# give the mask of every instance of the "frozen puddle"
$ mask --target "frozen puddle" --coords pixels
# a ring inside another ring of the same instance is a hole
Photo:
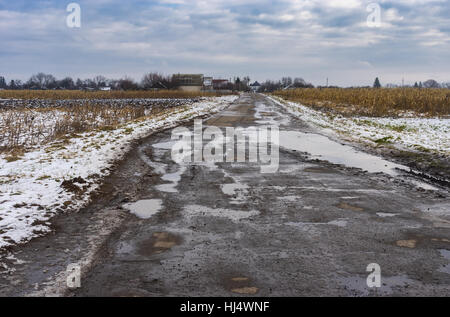
[[[162,200],[158,199],[153,199],[149,200],[142,200],[135,203],[132,203],[124,205],[123,207],[128,210],[139,218],[142,219],[148,219],[150,218],[161,210],[163,206],[163,204]]]
[[[176,188],[181,180],[182,174],[186,171],[186,167],[182,166],[178,171],[174,173],[170,173],[163,175],[161,179],[165,181],[172,182],[169,184],[164,184],[156,186],[157,190],[164,192],[171,193],[176,193],[178,192],[177,188]]]
[[[357,150],[349,146],[340,144],[331,140],[325,136],[294,131],[280,131],[280,146],[284,148],[301,152],[306,152],[310,154],[312,158],[316,158],[321,160],[325,160],[335,164],[339,164],[362,169],[370,173],[385,173],[392,176],[398,175],[396,169],[408,171],[407,167],[387,161],[381,158]]]
[[[222,189],[222,191],[225,195],[233,197],[233,201],[232,203],[244,202],[246,198],[245,197],[248,192],[249,186],[244,184],[238,183],[235,183],[231,184],[225,184],[221,185]]]
[[[379,212],[381,213],[377,213],[378,216],[382,218],[390,218],[398,216],[398,214],[390,213],[385,213]]]
[[[256,103],[255,111],[256,111],[255,115],[254,115],[257,120],[256,123],[260,124],[261,125],[272,125],[270,126],[277,125],[275,126],[287,125],[290,121],[289,117],[280,113],[273,108],[264,103]]]
[[[225,209],[217,208],[213,209],[205,206],[195,205],[185,206],[184,209],[185,213],[189,216],[210,216],[215,217],[228,218],[233,221],[238,221],[249,218],[254,216],[259,215],[259,211],[254,210],[250,211],[245,211]]]

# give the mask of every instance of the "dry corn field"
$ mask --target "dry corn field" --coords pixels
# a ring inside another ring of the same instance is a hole
[[[118,125],[122,124],[147,116],[155,114],[164,110],[162,107],[157,107],[148,109],[135,107],[128,107],[120,108],[100,106],[76,106],[68,108],[60,108],[0,110],[0,153],[6,151],[21,149],[47,143],[70,134],[80,133],[95,129],[111,129]]]
[[[379,117],[398,116],[411,112],[427,116],[439,116],[444,117],[450,115],[450,89],[419,89],[409,88],[387,89],[374,89],[364,88],[364,89],[314,88],[310,89],[300,89],[277,91],[274,94],[287,100],[298,102],[317,109],[321,109],[330,110],[345,115],[355,115]]]
[[[134,101],[126,100],[97,100],[81,102],[71,101],[66,104],[62,101],[46,101],[39,107],[26,107],[21,103],[13,107],[4,107],[0,101],[0,153],[10,153],[22,152],[37,145],[42,145],[72,135],[98,129],[112,129],[132,121],[160,114],[171,109],[184,107],[193,103],[196,99],[168,100],[139,100]]]
[[[93,92],[74,90],[5,90],[0,92],[0,99],[24,99],[28,100],[33,99],[63,100],[74,99],[170,99],[187,98],[210,97],[219,96],[224,94],[208,92],[189,92],[173,90],[145,91],[91,91]]]
[[[37,91],[23,90],[5,90],[0,92],[0,153],[23,151],[31,147],[51,142],[68,135],[85,132],[96,129],[111,129],[117,126],[131,121],[161,113],[169,109],[189,105],[203,98],[222,95],[215,93],[172,91],[116,91],[106,92],[102,91],[88,92],[84,91],[50,90]]]

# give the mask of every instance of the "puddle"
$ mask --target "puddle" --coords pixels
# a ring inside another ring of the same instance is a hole
[[[172,150],[173,147],[176,143],[176,141],[167,141],[169,142],[164,142],[153,144],[152,146],[157,149],[166,150]]]
[[[334,220],[336,221],[332,221],[327,223],[328,225],[332,225],[343,228],[347,226],[348,222],[345,220]]]
[[[423,218],[432,222],[434,227],[437,228],[450,228],[450,220],[446,219],[448,217],[450,208],[450,204],[448,203],[445,203],[441,204],[437,204],[430,206],[424,206],[419,209],[423,213],[422,218]]]
[[[222,186],[222,190],[225,195],[232,196],[236,195],[236,192],[241,190],[245,190],[249,188],[249,186],[244,184],[238,183],[234,183],[232,184],[224,184],[220,186]]]
[[[440,250],[438,250],[441,256],[445,258],[446,260],[450,261],[450,250],[442,249]],[[450,274],[450,262],[439,269],[439,272]]]
[[[261,102],[257,102],[255,106],[255,112],[254,116],[257,124],[264,125],[276,126],[287,125],[290,121],[289,117],[279,112],[273,107],[271,107],[266,104]]]
[[[249,281],[249,278],[245,277],[236,277],[231,279],[233,280],[231,281],[236,282],[240,282]]]
[[[409,248],[411,249],[416,248],[417,244],[417,240],[400,240],[396,242],[396,244],[398,247]]]
[[[163,204],[162,200],[158,199],[153,199],[149,200],[142,200],[135,203],[132,203],[124,205],[122,207],[128,210],[139,218],[142,219],[148,219],[150,218],[161,210],[163,206]]]
[[[377,213],[377,217],[378,216],[382,218],[387,218],[394,217],[398,216],[398,214],[388,213]]]
[[[409,179],[409,183],[410,182],[416,186],[416,187],[421,188],[425,190],[433,191],[437,191],[440,189],[427,183],[415,180],[413,180]]]
[[[360,212],[364,211],[364,209],[360,207],[352,205],[343,202],[336,206],[341,209],[354,211],[356,212]]]
[[[190,216],[208,216],[215,217],[228,218],[234,221],[238,221],[249,218],[254,216],[259,215],[259,211],[254,210],[250,211],[244,211],[225,209],[218,208],[214,209],[208,207],[197,205],[184,206],[184,211]]]
[[[291,202],[296,202],[300,200],[302,200],[297,196],[286,196],[282,197],[278,197],[279,200]]]
[[[155,160],[151,160],[148,156],[144,151],[147,148],[144,146],[140,148],[139,155],[142,161],[144,162],[152,168],[156,174],[161,175],[161,180],[171,183],[169,184],[161,184],[154,187],[159,191],[169,193],[178,193],[178,190],[176,188],[181,180],[182,175],[187,169],[185,165],[177,165],[178,171],[171,173],[168,172],[169,165],[158,161],[157,160],[164,160],[164,157],[169,150],[170,152],[175,142],[173,141],[168,141],[154,144],[151,146],[155,149],[152,151],[155,158]]]
[[[233,277],[225,282],[226,288],[227,288],[233,293],[244,295],[254,295],[258,293],[259,289],[256,287],[252,285],[252,282],[250,278],[241,276],[237,276],[239,277]]]
[[[178,191],[176,188],[181,180],[182,175],[183,175],[186,170],[186,167],[182,166],[178,171],[174,173],[170,173],[163,175],[161,179],[165,181],[171,182],[171,184],[164,184],[156,186],[156,189],[163,192],[172,193],[177,193]]]
[[[313,173],[324,174],[333,174],[338,173],[338,172],[330,168],[318,167],[312,167],[304,169],[305,172]]]
[[[281,165],[279,169],[279,173],[289,174],[298,172],[304,170],[304,166],[306,165],[300,164],[294,164],[296,165],[290,164],[292,165]]]
[[[233,179],[234,183],[228,184],[222,184],[221,187],[222,191],[225,195],[230,196],[232,197],[231,202],[231,204],[237,204],[242,203],[246,201],[246,197],[248,194],[249,186],[241,182],[239,177],[234,176],[224,171],[224,177]]]
[[[411,279],[404,275],[399,275],[401,276],[382,277],[382,287],[374,289],[368,288],[367,283],[367,277],[361,277],[357,276],[349,277],[339,277],[338,280],[340,284],[353,293],[357,296],[368,296],[372,294],[387,295],[394,294],[398,290],[401,292],[405,287],[414,284],[414,280]]]
[[[232,289],[232,291],[233,293],[249,295],[254,295],[258,293],[258,288],[254,287],[243,287],[245,288],[240,288]]]
[[[292,150],[309,153],[313,159],[325,160],[335,164],[339,164],[362,169],[370,173],[384,173],[393,176],[398,175],[396,169],[407,171],[410,169],[405,166],[393,163],[373,155],[358,151],[352,147],[335,142],[324,136],[316,134],[310,134],[294,131],[280,131],[280,146]]]
[[[139,156],[141,160],[153,169],[156,174],[164,174],[166,169],[166,164],[161,163],[152,161],[144,151],[146,148],[147,147],[143,146],[139,148]]]
[[[153,234],[151,238],[140,243],[138,251],[140,255],[148,256],[154,254],[159,254],[167,251],[171,249],[175,246],[180,245],[182,240],[181,238],[177,236],[167,232],[158,232]]]
[[[322,233],[321,232],[318,227],[318,223],[314,223],[296,222],[288,222],[283,224],[292,227],[305,233],[312,237],[316,237],[320,235]]]
[[[246,201],[246,197],[245,197],[248,192],[249,186],[244,184],[238,183],[235,183],[231,184],[225,184],[221,185],[222,191],[225,195],[233,197],[231,203],[232,204],[237,204],[241,202],[245,202]]]

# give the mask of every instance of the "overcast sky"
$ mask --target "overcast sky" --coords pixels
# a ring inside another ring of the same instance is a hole
[[[0,0],[0,74],[8,78],[27,79],[32,73],[41,72],[51,73],[59,78],[66,76],[86,78],[101,74],[115,79],[127,75],[139,80],[145,72],[156,71],[167,73],[201,73],[217,77],[250,76],[252,80],[278,79],[282,76],[302,77],[317,85],[325,84],[327,76],[331,84],[344,85],[371,85],[377,75],[383,83],[400,83],[403,77],[407,83],[433,78],[441,82],[450,81],[450,0],[399,0],[395,1],[335,0],[165,0],[152,1],[132,0],[125,1],[105,0],[74,1],[81,5],[81,28],[68,28],[66,6],[73,1]],[[367,5],[374,2],[381,6],[381,28],[370,28],[367,24]]]

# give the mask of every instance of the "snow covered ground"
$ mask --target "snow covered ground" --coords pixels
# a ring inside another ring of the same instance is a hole
[[[32,238],[49,232],[50,219],[60,211],[78,209],[89,203],[90,194],[99,187],[99,181],[109,174],[109,167],[129,150],[131,141],[147,136],[160,129],[172,127],[198,116],[217,112],[225,108],[237,98],[237,95],[212,98],[184,107],[170,109],[167,113],[154,118],[132,122],[110,131],[99,131],[80,134],[78,138],[73,138],[65,142],[57,141],[40,147],[36,145],[35,150],[26,153],[23,157],[16,161],[9,162],[0,154],[0,249],[13,244],[27,242]],[[64,181],[67,186],[62,186]]]
[[[332,130],[351,139],[375,145],[382,144],[389,144],[402,148],[414,150],[429,151],[445,155],[450,155],[450,119],[416,117],[396,118],[354,117],[349,117],[337,116],[315,110],[297,103],[286,101],[277,97],[271,97],[271,99],[283,107],[292,114],[316,126],[323,128]]]

